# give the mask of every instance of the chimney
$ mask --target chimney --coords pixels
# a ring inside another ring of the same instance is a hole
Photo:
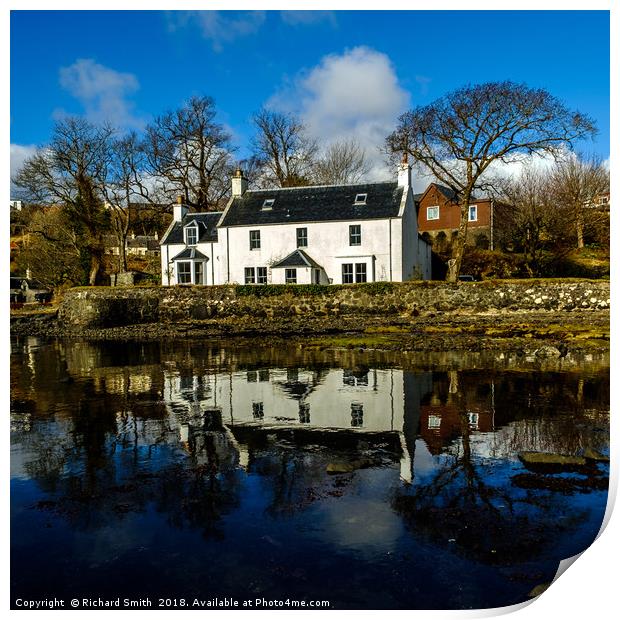
[[[232,197],[239,197],[243,195],[247,189],[248,185],[248,181],[243,175],[242,169],[238,166],[232,178]]]
[[[408,162],[408,156],[406,152],[405,152],[401,161],[398,167],[398,186],[401,187],[407,188],[411,186],[411,166]]]
[[[173,220],[176,222],[181,222],[187,213],[189,209],[183,203],[183,197],[179,195],[177,198],[177,202],[174,206],[173,211]]]

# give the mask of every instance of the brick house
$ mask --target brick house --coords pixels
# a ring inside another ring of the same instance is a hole
[[[432,249],[437,252],[445,252],[450,248],[453,237],[457,234],[460,218],[460,207],[458,203],[458,198],[454,191],[436,183],[431,183],[422,194],[416,194],[415,198],[418,216],[418,229],[423,238],[432,244]],[[493,199],[487,198],[478,198],[471,201],[469,208],[468,235],[467,243],[485,249],[494,249],[494,219],[497,205]]]

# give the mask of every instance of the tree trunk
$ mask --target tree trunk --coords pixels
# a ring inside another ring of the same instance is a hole
[[[577,248],[581,250],[584,246],[584,229],[583,214],[578,210],[576,220],[577,244]]]
[[[462,201],[460,207],[460,221],[457,236],[452,245],[452,257],[448,262],[448,269],[446,277],[446,281],[452,283],[457,283],[460,272],[464,251],[467,233],[469,210],[469,194]]]
[[[89,276],[89,286],[95,286],[97,276],[99,271],[100,265],[100,258],[95,254],[91,254],[91,264]]]

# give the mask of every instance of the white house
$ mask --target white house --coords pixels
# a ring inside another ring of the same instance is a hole
[[[248,190],[246,180],[238,169],[232,180],[232,196],[223,213],[190,214],[182,204],[175,205],[173,222],[162,238],[162,285],[235,283],[256,284],[314,283],[321,284],[429,279],[431,274],[431,247],[418,234],[417,217],[411,184],[411,167],[404,163],[399,166],[398,181],[348,185]]]

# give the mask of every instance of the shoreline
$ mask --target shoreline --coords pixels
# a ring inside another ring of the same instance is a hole
[[[113,327],[66,326],[59,319],[55,311],[13,313],[10,320],[12,335],[86,340],[139,341],[209,340],[225,343],[235,343],[253,347],[291,345],[320,349],[333,348],[423,352],[440,351],[513,352],[540,357],[563,358],[568,353],[604,353],[610,350],[610,315],[608,310],[559,312],[535,311],[504,313],[439,313],[416,317],[362,316],[335,317],[331,320],[308,317],[284,317],[278,318],[236,317],[200,320],[137,323]]]

